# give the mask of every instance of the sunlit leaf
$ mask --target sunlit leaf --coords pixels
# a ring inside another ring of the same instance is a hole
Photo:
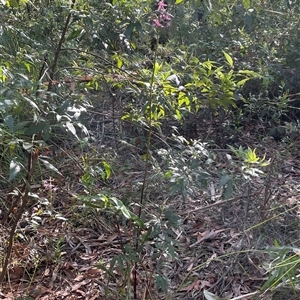
[[[231,297],[229,297],[221,298],[206,290],[204,290],[203,295],[204,293],[204,297],[208,300],[230,300]]]
[[[237,72],[240,74],[246,75],[250,75],[254,77],[261,77],[261,75],[254,71],[250,70],[241,70]]]
[[[160,63],[155,62],[154,69],[154,74],[157,75],[160,70],[162,66],[163,65],[158,64]]]
[[[39,157],[39,161],[40,161],[44,164],[46,168],[52,171],[53,171],[58,174],[62,176],[62,175],[55,166],[54,166],[48,161]]]
[[[230,67],[234,66],[233,65],[233,61],[230,55],[224,51],[223,52],[223,53]]]
[[[33,144],[32,143],[24,142],[23,145],[23,149],[29,152],[33,149]]]
[[[38,111],[40,111],[39,107],[38,107],[34,101],[29,98],[25,96],[23,96],[23,99],[31,105],[29,106],[31,106]]]
[[[121,59],[120,58],[119,56],[117,59],[117,66],[118,68],[122,68],[123,63]]]
[[[250,0],[242,0],[243,4],[245,9],[248,10],[251,6]]]
[[[14,160],[11,160],[9,170],[9,181],[12,181],[17,175],[21,170],[21,164],[18,162]]]
[[[110,178],[111,172],[111,167],[106,161],[102,161],[102,165],[103,164],[106,176],[106,179]]]
[[[69,132],[73,134],[76,138],[78,138],[76,132],[76,130],[74,126],[71,122],[66,122],[66,124],[65,124]]]

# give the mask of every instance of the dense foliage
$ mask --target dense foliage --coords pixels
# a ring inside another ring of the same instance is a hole
[[[171,0],[165,1],[143,0],[126,1],[40,0],[1,0],[0,5],[0,125],[1,168],[0,172],[2,229],[6,240],[1,247],[4,251],[0,280],[4,285],[16,268],[10,258],[16,256],[15,244],[31,244],[21,225],[28,221],[35,229],[44,225],[42,216],[65,219],[74,230],[88,226],[82,219],[96,218],[105,220],[113,230],[110,242],[118,238],[119,253],[98,261],[96,268],[104,272],[105,289],[102,298],[109,299],[114,293],[122,299],[157,299],[164,295],[170,299],[193,281],[196,271],[187,270],[188,276],[177,278],[177,287],[168,274],[183,255],[183,244],[179,237],[186,230],[187,220],[176,208],[189,205],[189,200],[211,193],[212,207],[217,206],[216,193],[220,199],[234,201],[234,197],[249,195],[260,183],[266,192],[259,203],[261,219],[247,228],[255,228],[271,216],[272,208],[270,180],[278,173],[275,153],[270,154],[264,143],[266,139],[281,143],[286,153],[294,154],[299,136],[299,71],[300,66],[299,27],[299,1],[201,0]],[[266,244],[259,251],[269,254],[271,258],[261,258],[270,264],[264,270],[270,277],[259,286],[264,290],[269,290],[281,284],[296,288],[299,283],[299,240],[283,245],[274,238],[270,246]],[[43,242],[54,249],[48,264],[60,264],[62,248],[70,242],[66,236]],[[35,271],[29,268],[27,276],[33,279],[38,268],[44,268],[38,246],[35,250]],[[207,283],[200,290],[208,288],[216,294],[223,293],[215,279],[215,285]],[[67,196],[72,212],[66,216],[62,206]],[[197,242],[190,245],[191,250],[202,241],[197,236]],[[201,297],[210,298],[212,294],[206,291]],[[117,286],[114,292],[109,285]]]

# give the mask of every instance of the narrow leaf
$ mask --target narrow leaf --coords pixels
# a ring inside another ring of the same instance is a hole
[[[224,51],[223,52],[223,53],[230,67],[234,66],[233,65],[233,61],[230,55]]]
[[[21,165],[17,162],[14,160],[13,159],[10,163],[9,177],[9,181],[12,181],[17,175],[21,170]]]
[[[230,300],[231,297],[229,297],[221,298],[206,290],[204,290],[204,294],[203,292],[205,298],[208,300]]]
[[[71,122],[67,122],[66,125],[67,128],[69,132],[70,132],[77,138],[78,138],[76,132],[76,130],[74,126]]]
[[[12,131],[13,131],[14,127],[14,121],[12,115],[8,115],[4,118],[4,122],[8,128]]]
[[[69,36],[68,36],[66,40],[68,41],[74,39],[78,37],[82,31],[82,29],[79,29],[72,31]]]
[[[54,166],[46,160],[41,158],[38,159],[44,164],[46,168],[53,171],[58,174],[62,176],[62,175],[55,166]]]

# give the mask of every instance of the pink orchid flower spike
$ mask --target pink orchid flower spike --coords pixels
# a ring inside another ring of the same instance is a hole
[[[165,3],[163,2],[165,1],[159,1],[158,4],[158,9],[157,7],[158,11],[165,10],[165,7],[169,6]]]
[[[153,26],[156,27],[162,27],[164,26],[160,23],[158,19],[154,19],[153,22]]]

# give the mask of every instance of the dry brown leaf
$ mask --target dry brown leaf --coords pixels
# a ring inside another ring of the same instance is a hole
[[[207,259],[206,263],[206,267],[208,267],[211,261],[213,261],[217,256],[215,252],[213,255],[212,253],[212,256],[208,259]]]
[[[213,228],[212,230],[208,230],[201,234],[202,235],[199,235],[203,237],[199,238],[199,240],[197,236],[197,242],[193,243],[195,244],[190,245],[190,249],[191,248],[199,244],[203,241],[205,240],[212,239],[216,236],[216,232]]]
[[[182,289],[181,290],[181,291],[185,291],[189,292],[193,290],[199,291],[200,290],[201,290],[206,287],[211,287],[212,285],[209,281],[203,280],[196,280],[193,282],[188,286]]]
[[[95,278],[95,277],[99,278],[101,274],[102,275],[103,274],[103,270],[102,270],[98,268],[93,268],[89,270],[88,270],[85,274],[87,278]]]
[[[199,281],[201,280],[196,280],[189,285],[181,289],[181,291],[185,291],[189,292],[195,288],[195,286],[197,286]]]
[[[116,239],[119,235],[118,233],[115,233],[113,234],[109,237],[107,239],[107,244],[109,244]]]
[[[18,280],[22,278],[23,277],[24,269],[23,267],[18,265],[14,265],[13,267],[9,269],[9,276],[11,280]]]
[[[206,290],[204,290],[203,295],[204,293],[204,297],[208,300],[230,300],[231,297],[229,297],[221,298]]]
[[[72,291],[76,291],[76,293],[78,289],[79,291],[79,288],[90,283],[90,279],[85,279],[87,280],[84,280],[72,286]]]
[[[193,263],[190,263],[187,268],[187,272],[189,272],[193,267]]]
[[[14,297],[13,293],[10,292],[6,294],[4,294],[0,292],[0,296],[5,298],[2,299],[7,300],[13,300],[14,298]]]
[[[76,281],[81,281],[85,278],[84,277],[83,275],[79,275],[73,280]]]

